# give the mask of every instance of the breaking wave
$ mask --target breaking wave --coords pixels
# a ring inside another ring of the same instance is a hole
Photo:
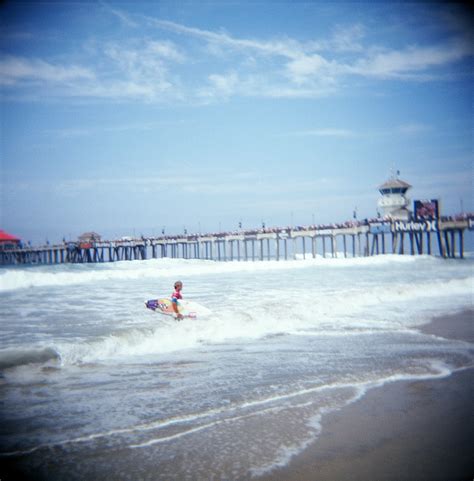
[[[31,364],[43,364],[52,361],[57,361],[60,359],[60,355],[52,348],[47,347],[45,348],[17,349],[12,349],[0,350],[0,370]]]
[[[0,273],[0,292],[37,287],[60,286],[121,280],[158,279],[170,276],[178,269],[181,276],[191,277],[200,275],[225,273],[277,271],[293,269],[303,269],[314,266],[323,266],[327,268],[340,268],[370,266],[379,266],[387,264],[412,264],[418,262],[430,263],[434,266],[447,261],[427,256],[415,256],[381,255],[372,257],[352,258],[336,258],[332,259],[319,257],[302,259],[280,261],[233,261],[225,262],[204,260],[162,259],[153,259],[142,261],[122,261],[114,263],[92,264],[70,264],[46,266],[20,267],[3,269]]]

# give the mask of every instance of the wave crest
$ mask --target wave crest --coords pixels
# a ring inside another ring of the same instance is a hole
[[[47,347],[48,348],[16,349],[8,349],[0,351],[0,370],[16,367],[29,364],[43,364],[49,361],[57,361],[60,359],[60,355],[54,349]]]

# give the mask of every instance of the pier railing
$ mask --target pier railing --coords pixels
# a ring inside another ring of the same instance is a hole
[[[302,257],[357,257],[383,254],[438,255],[445,258],[464,258],[464,235],[467,230],[474,230],[474,214],[460,216],[430,220],[392,221],[378,219],[348,222],[341,224],[304,226],[176,236],[144,237],[125,241],[121,240],[90,242],[70,242],[59,245],[51,245],[36,247],[31,246],[11,249],[0,249],[0,265],[33,264],[93,263],[162,258],[201,259],[223,261],[285,260]]]

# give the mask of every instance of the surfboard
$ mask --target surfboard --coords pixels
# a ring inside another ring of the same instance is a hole
[[[171,300],[166,298],[156,299],[148,300],[145,304],[147,308],[153,311],[169,316],[176,317],[176,314],[173,308]],[[185,301],[178,301],[178,310],[181,315],[185,318],[197,319],[197,312],[191,310]]]

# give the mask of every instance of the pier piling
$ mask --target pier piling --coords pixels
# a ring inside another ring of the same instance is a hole
[[[300,244],[302,257],[306,259],[309,251],[313,259],[319,255],[326,259],[328,252],[327,239],[332,259],[338,257],[338,244],[343,246],[341,255],[346,258],[350,255],[357,257],[390,253],[404,255],[407,251],[411,255],[434,254],[446,258],[464,258],[465,234],[466,230],[474,230],[474,215],[458,219],[447,219],[420,221],[371,221],[348,223],[341,225],[291,229],[287,228],[245,232],[166,237],[143,238],[126,241],[104,241],[89,243],[71,242],[53,246],[0,248],[0,265],[34,264],[95,263],[140,260],[169,257],[173,258],[217,260],[222,261],[277,260],[289,258],[289,240],[292,257],[297,260]],[[349,235],[351,243],[351,250],[347,244]],[[307,250],[307,239],[310,243],[310,251]]]

